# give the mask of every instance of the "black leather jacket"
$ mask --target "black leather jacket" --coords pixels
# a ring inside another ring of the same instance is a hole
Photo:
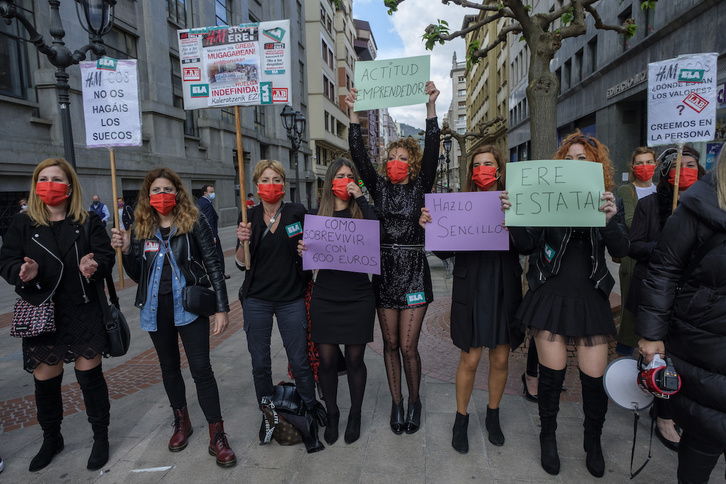
[[[531,289],[536,290],[550,277],[557,274],[573,229],[569,227],[510,227],[509,231],[516,248],[523,254],[532,254],[527,279]],[[613,288],[615,282],[607,267],[604,248],[608,248],[611,257],[625,257],[629,251],[629,242],[624,219],[624,210],[622,200],[617,198],[618,211],[604,227],[597,228],[593,227],[589,229],[592,248],[593,269],[590,278],[595,283],[595,287],[601,290],[608,296]],[[553,250],[553,254],[544,254],[549,248]]]
[[[202,213],[195,224],[191,233],[175,234],[170,241],[171,250],[177,263],[185,278],[187,286],[200,285],[213,288],[216,294],[216,312],[229,312],[229,307],[226,286],[210,228]],[[135,302],[135,306],[142,308],[146,301],[149,281],[158,251],[145,251],[146,240],[158,243],[157,239],[149,239],[139,240],[134,237],[132,231],[131,250],[123,256],[123,265],[130,278],[138,284]]]

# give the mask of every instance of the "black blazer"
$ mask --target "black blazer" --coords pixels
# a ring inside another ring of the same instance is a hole
[[[88,253],[93,253],[98,266],[94,279],[110,274],[115,261],[109,238],[100,218],[94,213],[89,213],[89,241],[85,240],[84,225],[76,223],[67,223],[63,225],[57,243],[51,227],[35,224],[26,213],[15,214],[0,251],[0,273],[7,282],[15,286],[16,294],[31,304],[38,305],[48,300],[53,294],[60,283],[64,271],[74,271],[79,276],[71,278],[73,286],[67,289],[73,296],[73,302],[80,305],[97,298],[93,283],[84,277],[78,268],[81,258]],[[38,263],[38,275],[33,281],[23,282],[19,277],[20,268],[24,262],[24,257],[29,257]]]

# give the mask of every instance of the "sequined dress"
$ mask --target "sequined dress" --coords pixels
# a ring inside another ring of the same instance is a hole
[[[363,138],[359,124],[351,123],[349,131],[349,144],[353,162],[356,164],[365,185],[371,195],[381,223],[381,275],[374,275],[372,280],[377,307],[397,309],[407,309],[432,302],[433,295],[430,271],[423,246],[424,242],[424,230],[418,223],[424,201],[424,193],[430,193],[434,185],[438,160],[440,132],[436,118],[426,119],[425,145],[420,174],[408,184],[394,184],[385,176],[378,174],[376,168],[368,158],[368,150]],[[411,246],[420,246],[415,248],[395,248],[394,245]]]

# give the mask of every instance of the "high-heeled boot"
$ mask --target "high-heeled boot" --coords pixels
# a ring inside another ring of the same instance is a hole
[[[75,370],[77,380],[82,391],[88,420],[92,427],[94,443],[87,464],[87,470],[98,470],[106,464],[109,458],[109,451],[108,430],[110,419],[110,406],[107,383],[104,377],[101,363],[94,368],[85,371]]]
[[[420,396],[415,402],[411,402],[410,399],[406,418],[405,431],[408,434],[412,434],[418,431],[420,427],[420,423],[422,407]]]
[[[306,435],[303,431],[303,442],[308,453],[313,453],[321,451],[325,449],[324,445],[320,442],[319,435],[319,429],[318,422],[315,415],[315,411],[311,409],[307,409],[305,415],[308,431]]]
[[[463,415],[457,412],[455,418],[455,422],[453,428],[452,447],[460,453],[467,453],[469,449],[468,432],[469,414]]]
[[[500,446],[504,445],[505,439],[501,429],[499,419],[499,408],[495,409],[492,409],[487,406],[487,410],[485,422],[485,426],[488,432],[488,439],[493,445]]]
[[[560,461],[557,449],[556,435],[557,423],[557,415],[559,411],[559,401],[566,370],[554,370],[540,364],[540,370],[538,382],[538,407],[541,423],[540,443],[541,449],[541,466],[548,474],[557,475],[560,470]]]
[[[608,405],[608,397],[603,385],[603,377],[595,378],[589,376],[580,371],[580,376],[582,387],[583,410],[585,415],[584,428],[584,449],[587,454],[586,461],[586,465],[589,472],[595,477],[601,477],[604,475],[605,465],[601,445],[601,436]]]
[[[393,399],[392,404],[390,420],[390,425],[392,430],[395,434],[399,435],[403,433],[405,429],[404,413],[403,406],[403,399],[397,404]]]
[[[325,428],[324,434],[324,438],[326,442],[330,445],[334,444],[338,440],[339,434],[339,425],[340,413],[338,409],[334,412],[328,412],[327,417],[327,424]]]
[[[37,414],[37,419],[43,432],[43,442],[39,451],[33,458],[29,466],[29,472],[35,472],[44,468],[49,465],[54,456],[64,449],[64,441],[60,431],[63,418],[63,409],[61,389],[63,375],[62,373],[56,377],[46,380],[40,380],[34,379],[35,385],[35,394]]]
[[[168,448],[171,452],[178,452],[184,450],[188,443],[188,437],[193,434],[193,428],[189,416],[186,404],[182,409],[173,409],[174,416],[173,429],[173,434],[169,441]]]

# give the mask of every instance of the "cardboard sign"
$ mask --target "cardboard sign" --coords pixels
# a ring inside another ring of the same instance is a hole
[[[376,220],[353,219],[334,217],[323,217],[309,214],[305,216],[303,237],[307,250],[303,252],[303,270],[320,269],[334,269],[344,271],[365,273],[380,274],[380,222]]]
[[[104,57],[94,62],[80,62],[87,148],[126,146],[142,146],[137,67],[137,60],[118,60]]]
[[[425,94],[425,84],[430,78],[430,55],[413,57],[373,61],[360,61],[355,63],[355,86],[358,90],[354,111],[360,111],[391,107],[412,105],[426,103],[429,97]]]
[[[604,191],[604,178],[602,165],[594,162],[574,160],[539,160],[511,163],[507,164],[506,188],[512,205],[505,215],[506,226],[553,227],[604,227],[606,217],[604,212],[597,210],[604,203],[601,198]]]
[[[648,83],[648,146],[654,146],[684,142],[710,141],[715,138],[717,99],[717,53],[706,53],[680,56],[674,59],[649,64]]]
[[[501,210],[501,203],[499,199],[499,191],[486,192],[455,193],[441,194],[425,194],[425,204],[432,218],[432,223],[427,224],[425,232],[425,249],[431,251],[509,250],[509,235],[504,226],[504,215]]]

